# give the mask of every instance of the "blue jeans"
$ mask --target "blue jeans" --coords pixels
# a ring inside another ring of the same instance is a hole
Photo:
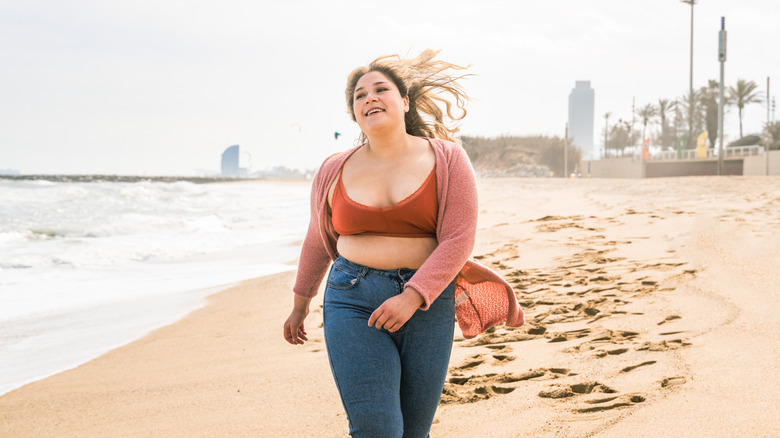
[[[440,399],[448,367],[454,332],[454,284],[450,284],[426,311],[419,310],[395,333],[367,326],[369,317],[385,300],[401,293],[405,284],[416,271],[408,269],[388,270],[374,269],[351,262],[339,256],[331,267],[324,296],[323,314],[325,339],[331,367],[348,419],[351,437],[427,437]]]

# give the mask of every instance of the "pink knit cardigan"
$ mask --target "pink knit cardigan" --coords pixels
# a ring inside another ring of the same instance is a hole
[[[497,273],[469,258],[474,246],[478,212],[478,198],[475,175],[468,157],[463,148],[452,142],[436,139],[428,139],[435,152],[437,187],[439,207],[436,236],[439,245],[412,277],[406,285],[418,291],[425,300],[421,310],[426,310],[451,281],[455,280],[456,316],[465,338],[472,338],[492,326],[501,323],[514,327],[524,325],[524,316],[511,286]],[[313,180],[311,196],[311,218],[300,256],[296,280],[293,289],[294,293],[307,299],[315,296],[331,262],[335,260],[338,235],[333,226],[327,206],[327,194],[344,163],[359,147],[332,155],[324,161]]]

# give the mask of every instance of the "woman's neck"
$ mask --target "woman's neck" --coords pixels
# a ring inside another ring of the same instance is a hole
[[[368,136],[368,152],[377,158],[384,159],[393,159],[405,154],[412,145],[413,136],[409,135],[404,131],[396,131],[391,134]]]

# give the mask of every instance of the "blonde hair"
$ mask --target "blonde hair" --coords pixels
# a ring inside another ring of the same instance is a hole
[[[354,110],[354,91],[360,78],[370,72],[381,72],[396,85],[402,97],[409,97],[409,110],[405,115],[406,132],[411,135],[457,141],[455,134],[459,131],[458,122],[466,116],[465,105],[469,99],[459,82],[470,74],[453,75],[451,71],[467,69],[465,67],[434,59],[440,51],[426,49],[413,59],[403,59],[398,55],[383,56],[376,59],[367,66],[354,69],[348,77],[347,86],[345,93],[350,116],[356,122]],[[367,136],[362,131],[358,142],[363,143],[367,141]],[[459,109],[459,114],[453,116],[453,104]],[[438,105],[443,103],[445,111]]]

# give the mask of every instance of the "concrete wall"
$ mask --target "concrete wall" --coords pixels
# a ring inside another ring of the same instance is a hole
[[[597,160],[585,160],[580,163],[580,172],[583,177],[606,178],[638,178],[707,175],[717,175],[717,158],[702,160],[643,161],[629,157],[622,157]],[[767,175],[767,154],[762,155],[730,158],[724,159],[724,175]],[[769,175],[780,176],[780,150],[769,151]]]
[[[680,160],[658,161],[645,161],[645,178],[664,177],[693,176],[712,175],[718,175],[718,159],[708,159],[706,160]],[[743,158],[735,159],[724,159],[723,166],[723,175],[743,175]]]
[[[744,168],[744,175],[767,175],[767,155],[763,154],[762,155],[745,157]],[[780,175],[780,150],[769,151],[769,175],[773,175],[777,176]]]
[[[643,178],[643,165],[641,160],[628,157],[622,157],[620,158],[613,158],[598,160],[585,160],[580,163],[580,172],[583,177],[606,178]]]

